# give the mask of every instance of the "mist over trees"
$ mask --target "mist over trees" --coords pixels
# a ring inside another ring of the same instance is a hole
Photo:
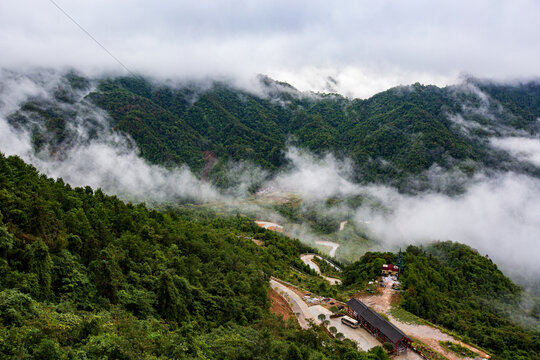
[[[258,89],[239,89],[222,82],[172,84],[143,78],[91,79],[72,73],[23,81],[11,97],[2,89],[2,142],[46,173],[67,178],[51,180],[17,157],[1,157],[0,200],[1,312],[2,336],[11,341],[0,348],[7,357],[20,352],[32,357],[73,356],[133,358],[137,355],[175,357],[256,358],[259,346],[268,350],[260,358],[325,356],[329,358],[385,358],[381,350],[358,354],[353,344],[329,339],[320,328],[302,332],[268,314],[268,275],[282,276],[293,268],[308,271],[298,255],[309,250],[300,242],[261,230],[246,217],[215,213],[206,206],[182,208],[179,203],[221,202],[251,214],[270,214],[290,223],[291,235],[334,236],[342,243],[337,256],[356,261],[358,248],[376,245],[392,249],[405,241],[418,244],[442,235],[479,245],[480,251],[505,241],[507,234],[522,234],[513,259],[534,256],[534,248],[524,255],[523,249],[537,231],[531,214],[535,214],[539,171],[534,154],[539,127],[538,84],[531,83],[508,86],[470,79],[459,85],[443,88],[418,84],[391,89],[366,100],[344,98],[336,94],[300,93],[289,85],[262,77]],[[521,310],[523,291],[499,272],[493,263],[464,245],[441,243],[428,248],[409,246],[401,306],[415,314],[449,328],[503,358],[528,358],[538,350],[538,334],[534,327],[538,306]],[[394,254],[370,252],[344,269],[344,286],[359,286],[376,276],[382,264],[391,262]],[[259,189],[289,190],[297,195],[270,208],[248,203]],[[488,222],[498,220],[490,232],[477,236],[478,213]],[[138,201],[149,199],[154,207],[120,201],[130,197]],[[497,210],[495,214],[476,206],[481,201]],[[527,139],[527,154],[514,140]],[[36,335],[30,340],[21,334],[29,327]],[[264,242],[264,248],[258,247],[249,238],[256,236]],[[497,246],[495,257],[507,252],[506,246]],[[338,230],[343,219],[350,222],[342,233]],[[53,327],[65,323],[73,333]],[[509,308],[520,307],[519,320]],[[505,194],[494,195],[493,189],[504,189]],[[492,239],[494,230],[502,237]]]
[[[468,176],[484,171],[514,171],[539,176],[540,170],[528,162],[518,161],[508,153],[492,146],[491,139],[513,136],[532,137],[540,131],[540,106],[537,101],[540,85],[533,82],[511,86],[470,79],[459,85],[442,88],[417,84],[390,89],[365,100],[345,98],[337,94],[301,93],[290,86],[261,76],[257,86],[249,92],[221,82],[192,82],[174,84],[138,77],[88,79],[75,73],[70,73],[58,79],[48,98],[34,97],[22,103],[19,110],[6,115],[11,125],[30,132],[33,147],[38,151],[45,148],[59,154],[81,141],[71,124],[73,115],[84,116],[76,106],[83,101],[89,101],[105,110],[109,121],[96,122],[87,116],[87,141],[98,136],[104,127],[127,135],[134,140],[141,156],[153,164],[172,166],[188,165],[196,174],[201,174],[204,166],[203,152],[212,152],[218,160],[209,173],[210,179],[219,186],[226,187],[234,181],[227,172],[232,162],[245,161],[272,172],[289,164],[284,154],[291,144],[319,155],[331,153],[342,159],[350,159],[355,166],[354,181],[364,183],[381,182],[399,187],[403,191],[425,190],[431,186],[423,174],[433,166],[457,170]],[[452,192],[460,191],[460,187],[441,190]]]
[[[388,359],[384,353],[359,353],[353,343],[334,340],[318,327],[308,330],[298,330],[293,322],[285,322],[268,313],[268,276],[282,276],[293,266],[298,269],[307,268],[298,255],[307,249],[300,242],[262,229],[246,217],[220,217],[207,210],[195,211],[157,211],[140,204],[125,203],[90,187],[75,188],[42,175],[19,158],[0,155],[0,342],[0,358],[68,359],[81,357],[99,359],[105,357],[117,359],[164,358],[197,359],[274,359],[295,354],[301,359],[313,356],[338,359],[348,356],[355,359]],[[255,236],[265,242],[265,248],[255,245],[250,238]]]

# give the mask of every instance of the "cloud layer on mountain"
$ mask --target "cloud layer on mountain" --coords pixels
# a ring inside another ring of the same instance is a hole
[[[338,91],[346,95],[365,97],[392,86],[420,81],[440,85],[452,83],[463,73],[484,77],[503,79],[536,76],[540,73],[538,40],[540,3],[532,0],[519,1],[519,5],[510,2],[476,1],[454,1],[434,2],[425,0],[376,2],[370,1],[279,1],[263,2],[162,1],[155,3],[140,1],[55,1],[132,71],[164,77],[231,78],[247,85],[256,73],[264,73],[280,80],[288,81],[302,90]],[[123,68],[64,15],[50,1],[21,0],[1,2],[0,10],[0,46],[3,50],[0,67],[20,68],[33,66],[52,67],[75,67],[91,73],[124,72]]]

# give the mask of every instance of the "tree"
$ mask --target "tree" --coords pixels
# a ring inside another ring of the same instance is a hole
[[[340,332],[339,332],[334,336],[338,339],[341,340],[345,338],[344,334]]]
[[[55,341],[51,339],[44,338],[38,345],[34,352],[34,359],[39,360],[52,360],[61,359],[61,352],[59,344]]]
[[[0,256],[4,258],[7,258],[8,249],[9,251],[13,246],[14,239],[12,234],[8,232],[7,228],[3,226],[0,226]]]
[[[286,359],[291,360],[303,360],[303,358],[302,354],[300,350],[296,344],[291,344],[288,349],[286,357]]]
[[[317,318],[318,318],[318,319],[321,323],[325,323],[324,322],[326,319],[326,315],[321,313],[322,314],[319,314]]]
[[[34,300],[28,295],[13,289],[7,289],[0,292],[0,322],[5,325],[18,325],[24,320],[35,315],[36,309]]]
[[[178,289],[169,271],[163,271],[160,276],[159,283],[159,287],[157,293],[157,309],[161,316],[168,320],[173,320],[177,321],[182,320],[188,315],[185,304],[182,300]],[[182,283],[185,284],[187,281],[183,279]]]
[[[368,355],[370,360],[389,360],[389,358],[387,354],[381,346],[377,346],[369,350],[369,355]]]
[[[331,326],[329,329],[330,333],[332,333],[334,336],[337,332],[337,328],[335,326]]]
[[[110,300],[115,305],[118,301],[118,292],[124,282],[121,270],[113,254],[111,249],[108,248],[101,251],[99,259],[90,264],[94,277],[95,284],[98,294]]]
[[[29,266],[31,271],[37,275],[38,283],[39,284],[41,297],[47,298],[51,296],[51,287],[53,263],[50,256],[48,246],[39,238],[28,247],[27,256],[29,260]]]

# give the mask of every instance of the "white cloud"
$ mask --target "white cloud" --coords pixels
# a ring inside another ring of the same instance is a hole
[[[467,244],[477,249],[483,254],[487,254],[499,264],[503,264],[507,269],[525,270],[524,265],[540,271],[540,265],[536,260],[540,255],[540,248],[537,244],[537,240],[540,236],[540,223],[537,218],[540,213],[540,182],[536,179],[511,173],[504,173],[491,178],[478,178],[474,184],[469,186],[463,195],[452,197],[436,193],[432,193],[414,196],[399,194],[395,190],[383,187],[371,187],[370,193],[380,199],[389,211],[384,212],[371,209],[361,209],[356,216],[360,220],[368,219],[370,231],[384,243],[397,244],[421,243],[432,240],[451,240]]]
[[[456,183],[466,191],[461,195],[452,197],[437,193],[426,193],[414,196],[401,194],[392,188],[377,186],[361,186],[349,180],[354,170],[349,162],[338,160],[330,154],[320,159],[302,151],[291,149],[287,155],[291,161],[291,168],[281,173],[267,186],[299,193],[308,201],[322,202],[331,197],[341,196],[366,195],[384,207],[362,207],[356,211],[356,221],[368,227],[371,233],[385,244],[395,246],[434,240],[451,240],[469,244],[507,268],[522,269],[523,264],[527,264],[529,270],[540,271],[540,263],[535,261],[540,255],[537,241],[540,237],[540,181],[536,178],[510,173],[499,174],[490,178],[480,175],[469,182],[460,172],[445,173],[435,166],[424,175],[438,188],[445,189]],[[199,181],[187,168],[167,169],[150,164],[138,157],[137,151],[125,137],[113,134],[106,125],[101,127],[98,139],[91,141],[82,141],[65,153],[63,160],[57,160],[46,152],[32,153],[29,135],[16,133],[7,125],[6,116],[30,97],[50,98],[49,93],[57,85],[58,75],[50,73],[36,77],[3,72],[1,77],[0,100],[0,151],[19,155],[50,176],[62,178],[73,185],[90,185],[95,188],[102,187],[106,192],[118,194],[125,198],[162,201],[179,198],[200,201],[223,201],[238,209],[244,206],[241,192],[252,180],[261,181],[267,174],[240,164],[232,171],[244,173],[246,178],[240,179],[238,198],[224,196],[207,184]],[[535,161],[540,150],[537,139],[508,138],[499,140],[496,144],[530,161]],[[107,119],[101,111],[84,102],[71,110],[78,114],[91,115],[96,121],[106,124]],[[86,139],[83,117],[78,115],[73,117],[71,125],[77,129],[81,139]],[[267,215],[271,220],[280,218],[253,204],[246,204],[249,211]],[[350,215],[353,209],[343,208],[335,211],[331,216],[340,217],[339,211]],[[305,229],[297,230],[300,235]]]
[[[352,170],[352,165],[348,162],[338,161],[335,157],[330,154],[321,159],[318,159],[312,155],[301,150],[290,148],[286,155],[291,164],[291,168],[281,173],[267,185],[270,188],[296,193],[302,196],[303,199],[308,201],[323,200],[333,197],[351,195],[359,192],[359,186],[348,180]]]
[[[516,137],[507,137],[503,138],[495,138],[491,139],[491,144],[494,146],[504,150],[508,152],[520,160],[529,162],[538,167],[540,167],[540,139],[536,138]]]
[[[327,76],[333,76],[338,82],[334,89],[347,95],[365,97],[390,86],[419,81],[442,85],[453,81],[463,72],[485,77],[502,79],[540,75],[540,65],[536,60],[540,54],[536,39],[540,29],[537,15],[540,11],[540,2],[524,0],[518,3],[498,1],[429,1],[425,0],[376,2],[370,1],[253,1],[171,1],[148,2],[143,0],[95,1],[55,1],[132,70],[165,77],[207,77],[224,76],[247,79],[258,73],[265,73],[308,90],[325,90]],[[0,67],[19,68],[23,66],[72,66],[92,72],[121,71],[121,67],[74,25],[48,1],[28,0],[8,0],[0,3],[0,46],[3,50]]]
[[[140,201],[170,202],[187,199],[200,202],[225,199],[212,186],[197,179],[187,167],[168,169],[150,164],[138,156],[138,151],[128,137],[113,132],[109,129],[107,116],[102,111],[89,103],[82,101],[76,104],[57,104],[59,108],[63,108],[71,114],[66,126],[76,134],[72,147],[67,147],[57,156],[47,148],[35,153],[30,141],[31,135],[24,130],[14,130],[8,123],[8,117],[28,99],[37,97],[44,101],[54,101],[51,94],[62,81],[59,73],[45,72],[24,75],[3,71],[0,75],[0,100],[0,151],[7,155],[17,155],[33,165],[40,171],[54,178],[60,177],[73,186],[90,186],[94,188],[102,188],[105,192],[119,195],[125,199]],[[98,132],[96,136],[89,136],[89,127]]]

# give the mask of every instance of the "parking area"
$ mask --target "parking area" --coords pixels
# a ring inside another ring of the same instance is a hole
[[[366,351],[374,347],[382,345],[377,339],[370,334],[363,328],[359,328],[355,329],[345,325],[341,323],[341,318],[329,318],[332,312],[320,305],[315,305],[308,308],[313,316],[319,324],[318,316],[321,314],[325,314],[326,317],[330,322],[327,327],[329,328],[333,326],[347,338],[352,340],[358,343],[358,348],[362,350]]]

